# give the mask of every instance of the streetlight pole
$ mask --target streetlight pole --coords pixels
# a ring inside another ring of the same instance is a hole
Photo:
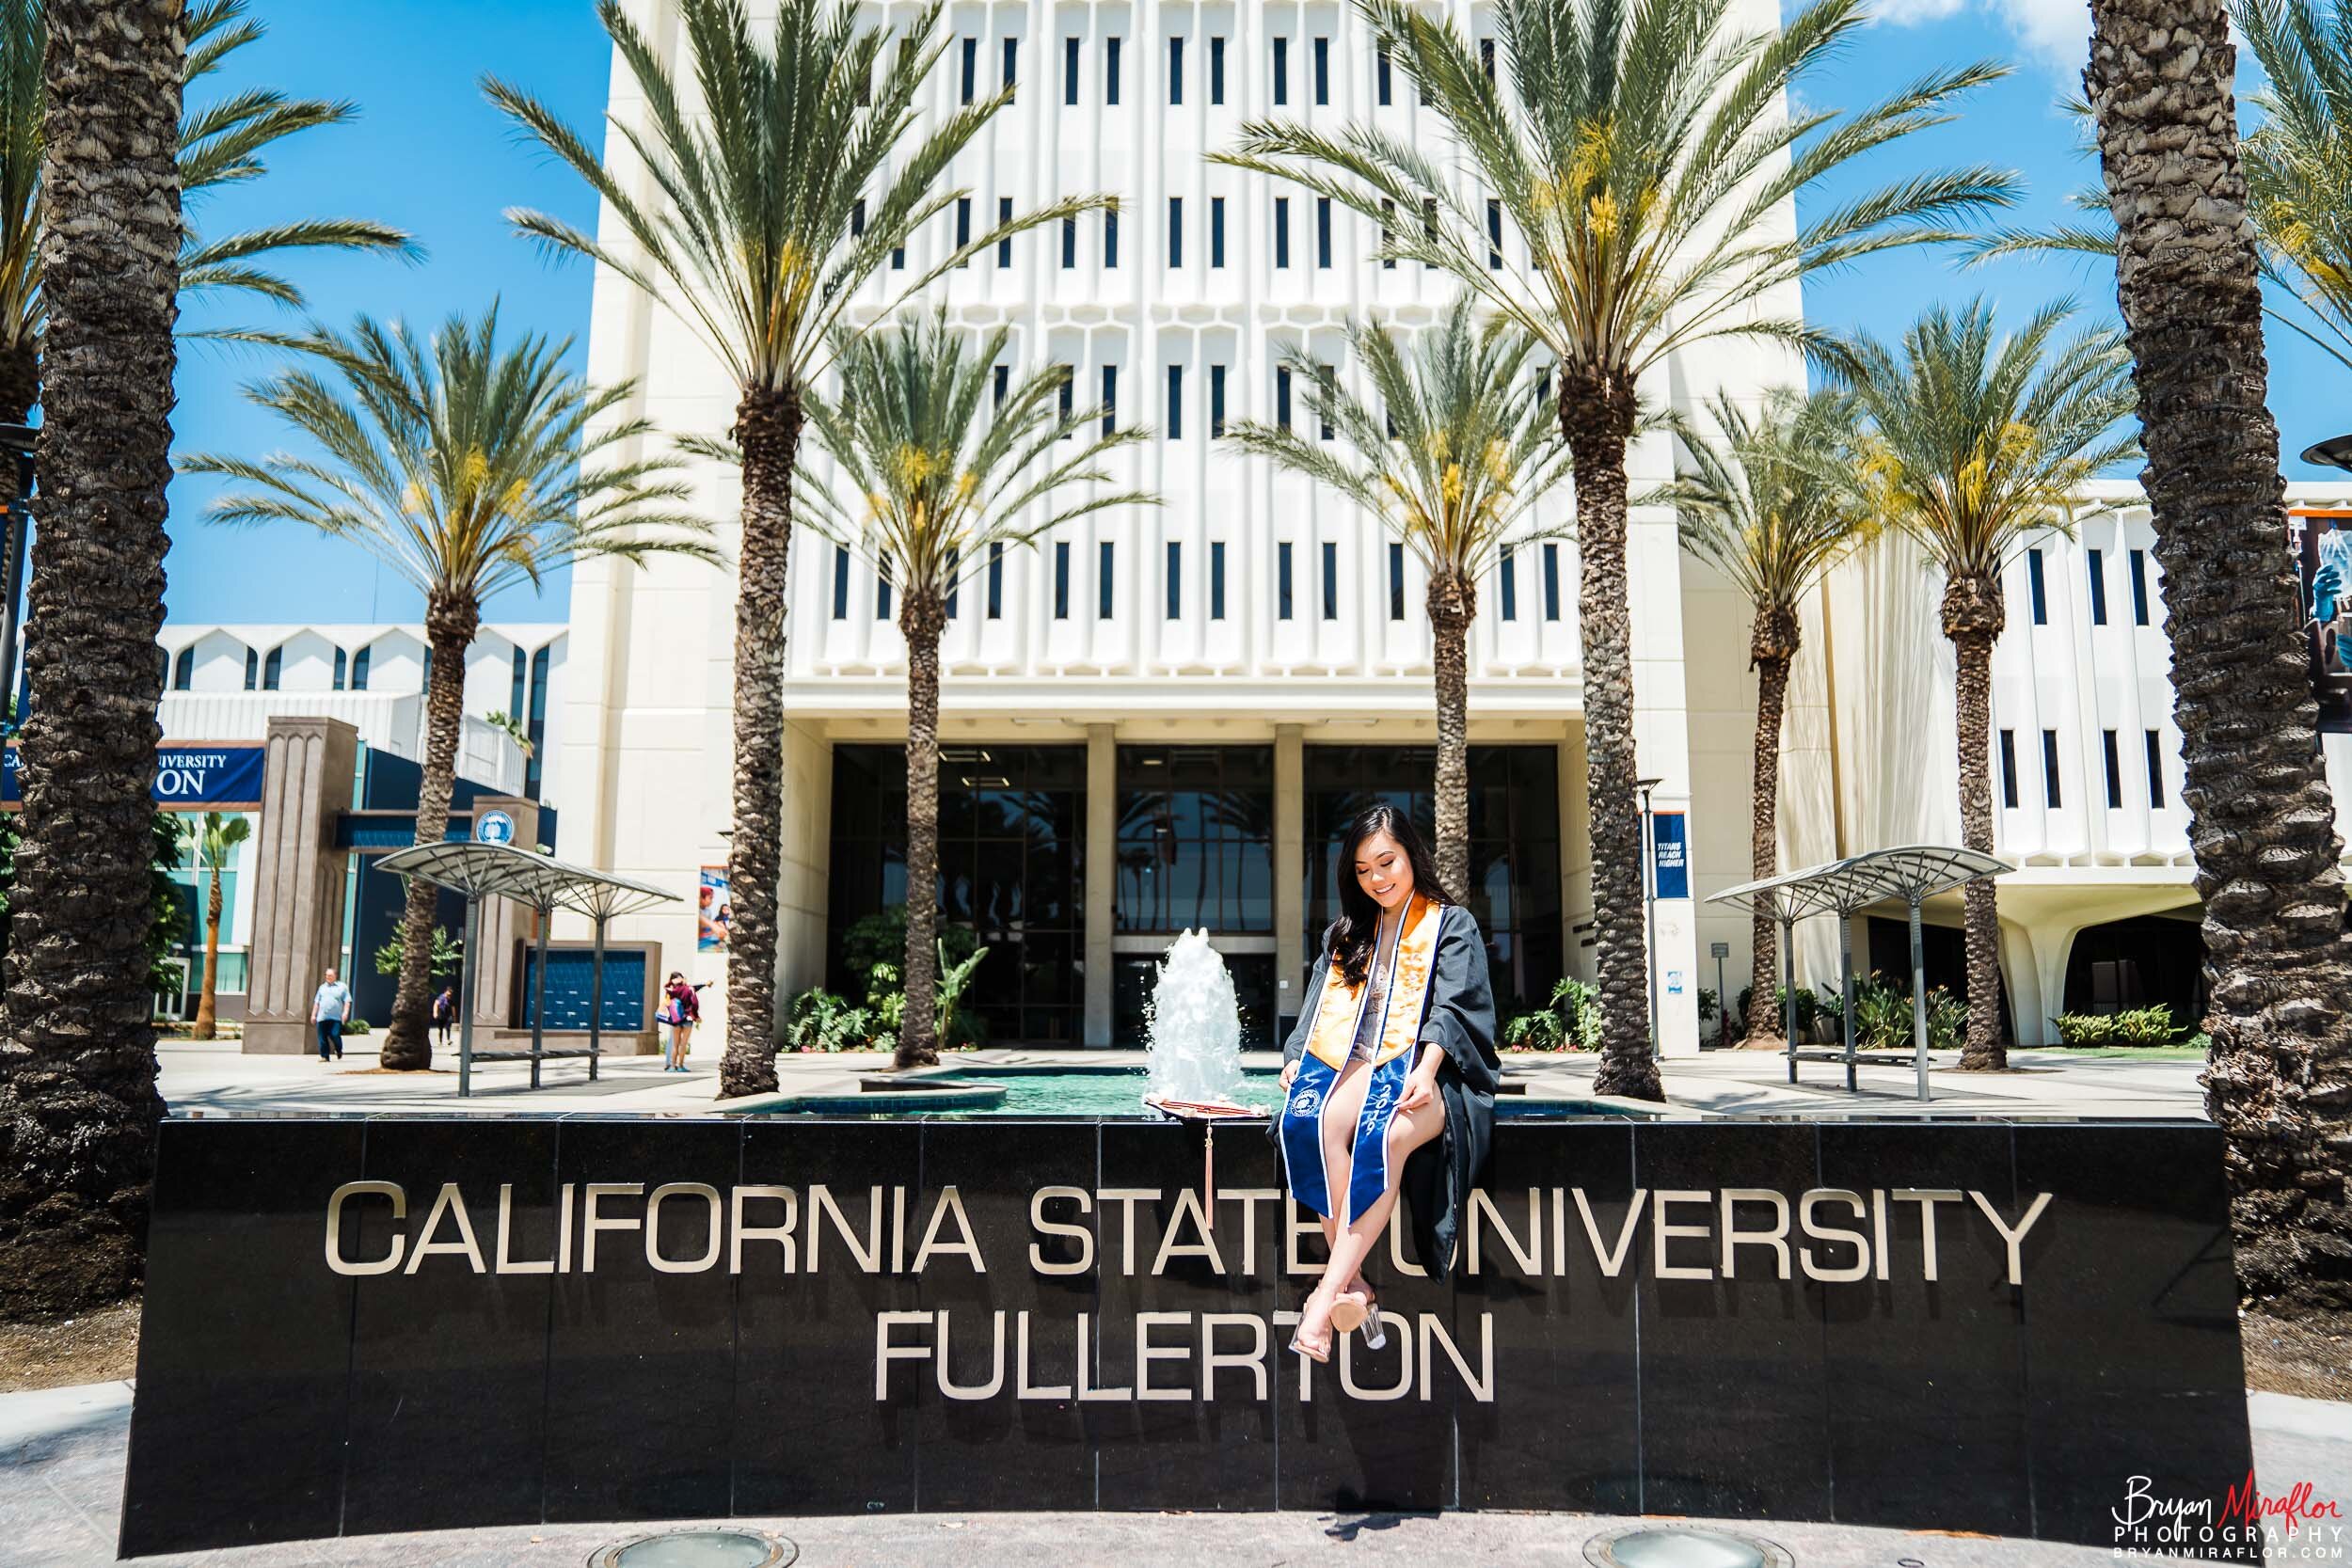
[[[1636,780],[1641,799],[1643,895],[1645,932],[1645,963],[1651,1046],[1654,1059],[1661,1054],[1662,1032],[1659,1025],[1658,1007],[1655,896],[1656,869],[1652,793],[1662,782],[1661,778]]]
[[[25,560],[30,530],[28,500],[35,486],[34,447],[38,437],[37,427],[0,424],[0,461],[6,462],[6,473],[0,475],[0,714],[4,714],[16,696]],[[10,729],[24,721],[24,714],[11,715]]]

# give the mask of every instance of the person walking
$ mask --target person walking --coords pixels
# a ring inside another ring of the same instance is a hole
[[[663,990],[665,1000],[657,1017],[670,1031],[664,1071],[686,1071],[692,1032],[699,1020],[699,1002],[697,993],[702,987],[688,983],[681,973],[673,971],[669,975]]]
[[[353,1000],[350,989],[340,981],[337,971],[329,968],[314,995],[311,1017],[314,1026],[319,1060],[341,1059],[343,1055],[342,1031],[350,1015]]]
[[[443,1051],[450,1050],[456,1011],[453,985],[444,987],[435,998],[432,1005],[432,1024],[437,1038],[437,1047]]]

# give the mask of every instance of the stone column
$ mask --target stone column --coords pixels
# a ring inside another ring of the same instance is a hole
[[[280,717],[267,721],[262,803],[249,863],[255,886],[246,1011],[242,1048],[247,1053],[299,1053],[312,1049],[311,999],[326,969],[339,963],[345,903],[346,852],[334,847],[338,820],[353,804],[358,739],[355,727],[334,719]]]
[[[1597,981],[1592,835],[1588,800],[1587,755],[1581,718],[1568,724],[1558,745],[1558,776],[1560,801],[1562,902],[1565,939],[1564,974],[1589,983]]]
[[[1280,1019],[1295,1020],[1304,1001],[1309,958],[1304,923],[1306,857],[1303,818],[1303,723],[1278,723],[1275,728],[1272,877],[1277,987],[1276,1006]]]
[[[1084,987],[1083,1042],[1091,1048],[1118,1045],[1113,1037],[1114,1013],[1112,940],[1115,910],[1117,858],[1116,746],[1113,724],[1092,723],[1086,725],[1088,753],[1085,804],[1083,983]]]

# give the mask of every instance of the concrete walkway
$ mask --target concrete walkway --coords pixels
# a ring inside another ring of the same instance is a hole
[[[1580,1563],[1588,1539],[1636,1521],[1600,1516],[1515,1513],[1365,1516],[1301,1513],[932,1515],[739,1521],[794,1540],[809,1568],[971,1568],[975,1565],[1042,1560],[1080,1568],[1255,1565],[1508,1562],[1515,1568]],[[0,1397],[0,1560],[13,1568],[87,1568],[113,1561],[128,1424],[130,1385],[116,1383]],[[549,1526],[343,1539],[140,1560],[175,1568],[579,1568],[595,1549],[647,1533],[655,1527]],[[1803,1568],[2088,1568],[2120,1561],[2109,1549],[1818,1524],[1724,1522],[1723,1527],[1785,1546]],[[2249,1400],[2264,1491],[2281,1494],[2302,1480],[2352,1513],[2352,1407],[2260,1393]],[[2324,1523],[2289,1550],[2292,1561],[2325,1568],[2352,1564],[2352,1533],[2332,1536]]]
[[[439,1061],[432,1074],[383,1074],[365,1038],[354,1041],[345,1060],[323,1064],[311,1056],[245,1055],[230,1042],[166,1041],[159,1047],[162,1092],[176,1115],[298,1112],[533,1114],[707,1114],[717,1096],[718,1042],[698,1040],[690,1072],[664,1074],[656,1056],[606,1058],[593,1085],[581,1061],[544,1063],[542,1089],[529,1089],[527,1065],[504,1062],[476,1067],[473,1096],[459,1100],[453,1060]],[[1662,1070],[1670,1104],[1698,1114],[1998,1117],[2127,1119],[2203,1117],[2200,1061],[2088,1057],[2054,1052],[2013,1051],[2010,1071],[1994,1074],[1958,1071],[1956,1052],[1937,1055],[1930,1103],[1917,1102],[1910,1068],[1865,1067],[1858,1094],[1846,1091],[1842,1066],[1803,1063],[1798,1085],[1788,1085],[1786,1059],[1770,1053],[1730,1051],[1670,1059]],[[1511,1053],[1505,1055],[1505,1075],[1540,1098],[1587,1098],[1598,1059],[1593,1053]],[[789,1091],[854,1093],[857,1076],[888,1066],[886,1053],[779,1055],[779,1077]],[[951,1054],[949,1064],[983,1075],[992,1065],[1145,1065],[1141,1051],[1051,1051],[1012,1049]],[[1279,1069],[1279,1054],[1246,1053],[1246,1065]]]

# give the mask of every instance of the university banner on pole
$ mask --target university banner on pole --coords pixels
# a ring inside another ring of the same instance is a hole
[[[729,875],[727,867],[707,865],[700,868],[697,918],[697,952],[725,951],[732,919],[729,899]]]
[[[1686,899],[1691,897],[1688,874],[1686,831],[1687,814],[1677,811],[1658,811],[1652,815],[1652,863],[1654,875],[1653,895],[1660,899]]]
[[[162,810],[194,812],[259,810],[262,806],[265,749],[261,742],[167,742],[158,747],[151,790],[155,804]],[[10,742],[0,764],[0,809],[22,807],[21,754],[17,743]]]

